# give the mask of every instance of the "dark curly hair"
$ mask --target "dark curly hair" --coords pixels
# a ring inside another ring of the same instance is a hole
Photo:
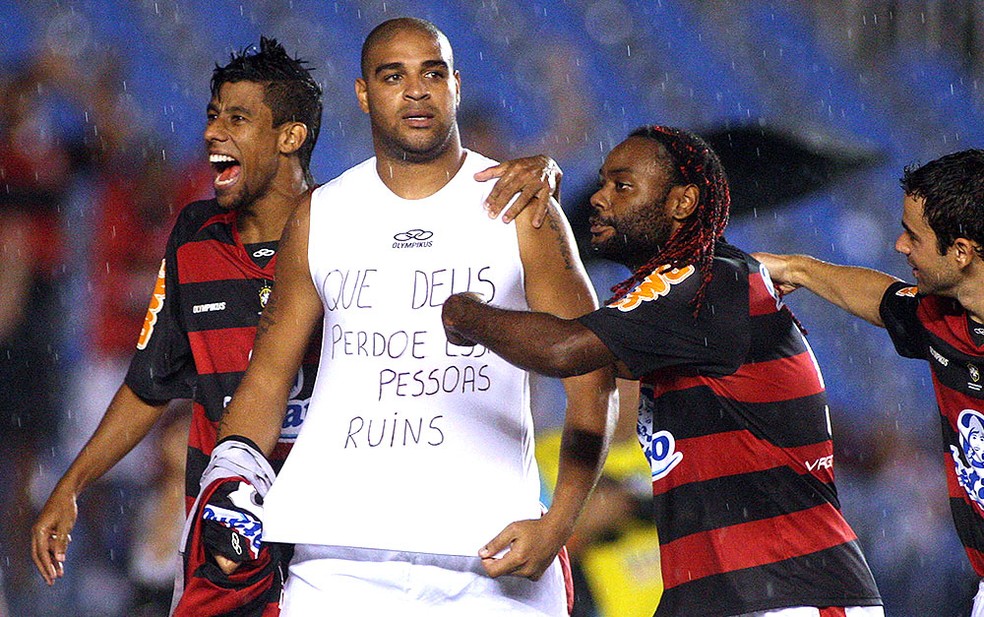
[[[211,80],[211,96],[216,98],[223,84],[247,81],[265,85],[264,103],[272,110],[274,127],[287,122],[301,122],[307,126],[308,136],[298,151],[299,160],[307,182],[312,185],[314,181],[309,169],[311,156],[319,134],[323,107],[321,87],[313,78],[305,60],[290,57],[282,45],[274,38],[261,37],[259,51],[252,45],[238,52],[233,52],[229,63],[224,66],[216,65]]]
[[[651,125],[634,130],[628,137],[642,137],[656,141],[664,147],[671,160],[662,161],[669,176],[670,186],[693,184],[699,189],[700,197],[694,212],[671,236],[662,248],[651,259],[636,270],[631,277],[612,288],[613,296],[607,303],[617,302],[655,270],[666,265],[675,268],[693,264],[701,273],[701,282],[693,301],[695,317],[699,312],[712,276],[712,264],[717,243],[722,237],[729,218],[730,192],[727,178],[718,156],[702,138],[691,132],[681,129],[656,125]]]

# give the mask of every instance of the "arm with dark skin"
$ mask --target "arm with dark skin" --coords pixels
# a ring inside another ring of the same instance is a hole
[[[235,435],[251,439],[266,456],[270,456],[279,438],[290,390],[302,362],[311,336],[323,315],[323,306],[310,277],[307,257],[310,205],[310,191],[288,220],[281,239],[276,270],[276,284],[259,322],[249,366],[219,424],[217,441]],[[230,574],[238,568],[238,564],[220,555],[212,555],[225,574]]]
[[[614,406],[614,371],[610,363],[598,363],[595,369],[564,380],[567,403],[557,485],[551,507],[541,519],[513,522],[478,552],[488,573],[492,577],[510,574],[537,580],[554,559],[572,532],[577,519],[600,474],[617,416]],[[597,306],[594,295],[583,269],[573,250],[573,240],[567,223],[557,204],[553,201],[544,226],[535,229],[526,219],[533,215],[529,210],[520,215],[517,227],[525,273],[527,303],[534,309],[554,313],[560,316],[551,318],[560,322],[591,311]],[[508,552],[499,558],[494,557],[507,547]],[[531,332],[523,332],[523,340]]]
[[[288,400],[289,392],[302,362],[311,336],[323,315],[323,306],[311,279],[307,258],[310,206],[309,192],[287,222],[278,251],[275,287],[261,316],[248,369],[237,389],[220,422],[217,440],[233,435],[243,436],[253,441],[267,457],[271,454],[278,440]]]
[[[504,162],[475,174],[474,178],[478,181],[498,180],[486,200],[486,204],[490,217],[494,218],[513,201],[501,218],[505,224],[515,219],[524,208],[532,208],[532,223],[535,228],[540,228],[546,218],[551,199],[560,200],[560,185],[563,175],[561,169],[553,159],[543,154]]]
[[[581,375],[603,367],[617,365],[616,357],[593,332],[574,319],[566,319],[544,312],[507,310],[488,305],[469,292],[452,295],[444,304],[442,316],[448,340],[457,345],[483,345],[515,366],[544,375],[563,378]],[[619,377],[628,377],[627,371],[619,370]]]
[[[49,585],[64,575],[64,563],[72,530],[77,517],[77,498],[87,486],[100,478],[126,455],[148,434],[167,406],[167,402],[158,403],[144,401],[125,384],[120,386],[94,433],[54,488],[32,528],[32,557],[41,575]]]

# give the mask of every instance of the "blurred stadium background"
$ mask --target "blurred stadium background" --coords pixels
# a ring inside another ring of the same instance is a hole
[[[28,528],[55,481],[90,434],[120,380],[141,323],[171,220],[182,204],[211,193],[201,140],[211,69],[237,50],[272,35],[313,65],[325,91],[325,113],[312,169],[322,183],[372,153],[367,121],[355,104],[352,87],[362,39],[380,20],[406,14],[430,19],[449,35],[463,82],[462,125],[465,145],[501,159],[544,151],[564,168],[564,207],[580,234],[601,159],[630,130],[649,122],[686,127],[703,134],[719,151],[733,183],[734,205],[728,240],[750,251],[805,252],[830,260],[874,267],[905,278],[908,268],[892,247],[899,230],[901,168],[956,150],[984,146],[984,3],[971,0],[678,1],[674,0],[363,0],[10,0],[0,3],[0,370],[0,572],[4,584],[0,615],[160,615],[170,590],[167,554],[174,544],[172,495],[179,480],[184,424],[179,404],[153,439],[80,500],[80,516],[64,580],[46,589],[30,562]],[[891,617],[966,616],[976,583],[952,527],[945,497],[939,424],[926,365],[897,357],[886,334],[799,292],[788,300],[805,326],[827,381],[836,447],[836,470],[843,509],[861,538]],[[573,545],[582,567],[580,615],[649,615],[657,586],[651,540],[630,523],[633,510],[645,503],[646,483],[633,475],[636,454],[620,454]],[[560,420],[555,387],[543,385],[549,402],[538,415],[546,449]],[[624,272],[585,254],[601,297]]]

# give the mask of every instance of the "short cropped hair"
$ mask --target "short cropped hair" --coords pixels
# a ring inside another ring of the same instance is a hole
[[[229,64],[222,66],[216,65],[211,80],[211,96],[216,98],[223,84],[245,81],[263,84],[265,89],[264,102],[272,112],[274,126],[279,126],[286,122],[301,122],[307,126],[308,136],[297,152],[307,182],[313,185],[313,178],[309,170],[311,156],[319,134],[323,107],[321,86],[314,80],[305,60],[290,57],[282,45],[275,39],[261,36],[259,52],[252,46],[232,54]]]

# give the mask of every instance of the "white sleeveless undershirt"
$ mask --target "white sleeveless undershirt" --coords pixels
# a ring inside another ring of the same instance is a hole
[[[539,517],[539,478],[535,462],[527,375],[483,348],[454,347],[447,342],[440,319],[442,302],[452,293],[473,290],[498,307],[526,310],[524,279],[515,227],[489,218],[482,204],[493,184],[476,182],[472,175],[495,162],[471,151],[457,174],[436,194],[416,201],[399,198],[380,181],[372,158],[313,192],[310,217],[309,260],[313,280],[326,310],[319,374],[300,436],[265,501],[265,538],[274,541],[473,556],[509,522]]]

